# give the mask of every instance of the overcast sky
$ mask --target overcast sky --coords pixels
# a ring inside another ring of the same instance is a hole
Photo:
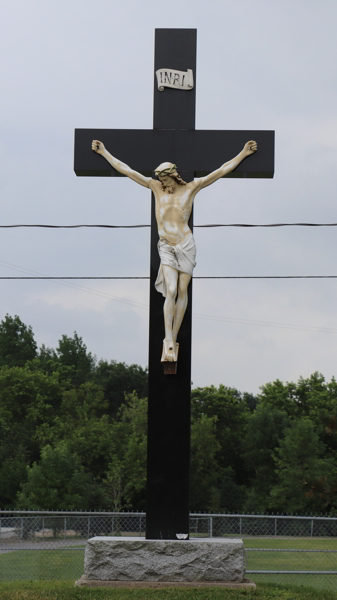
[[[197,28],[197,129],[276,129],[276,162],[274,179],[221,180],[196,196],[195,224],[213,223],[336,222],[337,151],[336,0],[207,0],[171,0],[167,4],[150,0],[2,0],[0,31],[1,91],[0,185],[1,195],[1,224],[30,223],[68,224],[85,223],[129,224],[150,223],[150,191],[124,178],[79,178],[73,173],[73,137],[75,128],[152,128],[154,28]],[[261,385],[274,380],[293,381],[319,370],[329,380],[337,371],[337,279],[325,280],[198,280],[194,281],[192,378],[194,386],[225,385],[256,393]],[[71,283],[4,280],[0,282],[0,317],[16,314],[33,328],[38,344],[55,347],[62,334],[72,335],[75,329],[96,357],[147,366],[149,281],[83,281]],[[1,229],[0,234],[0,276],[31,274],[62,276],[147,276],[149,272],[149,230],[91,230]],[[291,228],[269,229],[196,229],[197,259],[196,275],[336,275],[337,228]]]

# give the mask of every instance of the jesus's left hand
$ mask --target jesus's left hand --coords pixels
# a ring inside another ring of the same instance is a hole
[[[256,152],[257,150],[257,142],[252,140],[246,143],[243,150],[246,156],[248,156]]]

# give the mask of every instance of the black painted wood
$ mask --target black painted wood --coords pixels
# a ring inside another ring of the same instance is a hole
[[[154,129],[195,129],[196,91],[196,55],[197,33],[196,29],[156,29],[155,34],[154,97],[154,114],[153,125]],[[194,78],[194,88],[187,91],[177,90],[169,88],[165,88],[161,93],[158,89],[155,72],[161,68],[176,69],[182,71],[193,70]]]
[[[156,291],[154,286],[160,262],[157,248],[158,238],[155,215],[155,201],[152,195],[151,247],[150,298],[149,367],[148,439],[147,482],[146,539],[177,539],[176,534],[189,534],[189,472],[190,450],[190,403],[191,387],[192,281],[189,287],[189,302],[177,340],[180,344],[177,371],[176,375],[165,375],[160,360],[164,335],[163,310],[164,298]],[[175,162],[187,182],[194,178],[194,169],[188,170],[188,152],[180,153],[178,140],[186,143],[186,129],[195,129],[195,88],[191,91],[167,89],[160,93],[155,86],[154,99],[154,128],[167,129],[175,128],[175,132],[159,132],[169,134],[172,140],[171,147],[165,146],[166,157],[162,154],[163,160],[159,159],[155,167],[161,162],[168,161]],[[195,77],[196,61],[196,30],[162,30],[156,30],[155,63],[155,71],[159,68],[176,68],[182,71],[192,67]],[[193,214],[189,225],[193,228]],[[166,90],[174,94],[166,94]]]
[[[157,229],[153,226],[151,230],[150,308],[149,354],[148,433],[146,535],[147,539],[176,539],[176,533],[189,533],[189,470],[190,448],[190,403],[191,381],[192,285],[188,286],[189,302],[179,334],[178,340],[180,344],[177,375],[165,375],[160,361],[164,336],[163,309],[164,298],[156,291],[154,286],[160,263],[157,247],[158,239]],[[155,202],[152,196],[152,223],[155,223]],[[189,173],[185,180],[191,180],[195,174]],[[189,222],[192,229],[193,216]]]
[[[227,178],[272,178],[274,173],[274,131],[244,130],[217,131],[213,130],[164,130],[75,129],[75,158],[74,169],[76,174],[80,176],[122,176],[105,161],[91,150],[91,143],[93,139],[100,139],[112,154],[146,176],[150,176],[158,165],[166,160],[175,163],[181,173],[193,171],[197,177],[210,173],[232,158],[241,151],[246,141],[253,139],[258,143],[258,152],[242,162]],[[172,92],[177,95],[191,92],[184,92],[166,88],[161,94]]]
[[[75,134],[75,147],[74,170],[78,176],[121,176],[109,164],[91,150],[91,139],[100,139],[112,154],[146,176],[154,176],[154,170],[161,162],[170,161],[177,164],[178,170],[186,181],[211,172],[239,153],[246,141],[253,139],[258,142],[259,151],[244,161],[227,177],[274,177],[274,131],[195,131],[195,89],[186,91],[166,88],[161,93],[157,87],[157,81],[154,72],[154,130],[128,130],[76,129]],[[176,533],[189,533],[189,481],[191,357],[191,326],[192,284],[189,288],[189,302],[179,335],[180,348],[177,375],[165,375],[160,361],[164,334],[163,309],[163,297],[155,290],[154,285],[159,266],[159,257],[157,249],[158,236],[155,215],[155,204],[152,196],[150,290],[148,450],[147,517],[146,538],[151,539],[176,539]],[[158,29],[155,36],[155,69],[164,68],[183,70],[192,69],[196,83],[196,30],[176,29]],[[189,224],[193,228],[193,215]]]

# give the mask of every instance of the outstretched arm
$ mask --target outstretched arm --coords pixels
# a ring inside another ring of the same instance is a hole
[[[152,180],[152,178],[144,176],[138,172],[133,170],[127,165],[117,159],[110,154],[106,149],[103,143],[97,140],[92,140],[92,150],[104,157],[114,169],[133,180],[137,183],[146,187],[150,187],[150,183]]]
[[[250,141],[245,144],[243,149],[236,157],[231,160],[227,162],[218,169],[206,176],[201,178],[196,178],[194,182],[197,192],[198,191],[203,188],[208,186],[213,183],[218,179],[223,177],[234,170],[245,158],[251,155],[256,152],[257,148],[257,143],[254,141]]]

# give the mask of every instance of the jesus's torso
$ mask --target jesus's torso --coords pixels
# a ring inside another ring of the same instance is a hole
[[[195,192],[191,184],[182,185],[178,184],[176,185],[173,193],[168,193],[168,190],[163,191],[160,182],[153,180],[151,187],[155,197],[156,216],[159,238],[174,246],[183,241],[191,231],[188,224],[192,209]]]

